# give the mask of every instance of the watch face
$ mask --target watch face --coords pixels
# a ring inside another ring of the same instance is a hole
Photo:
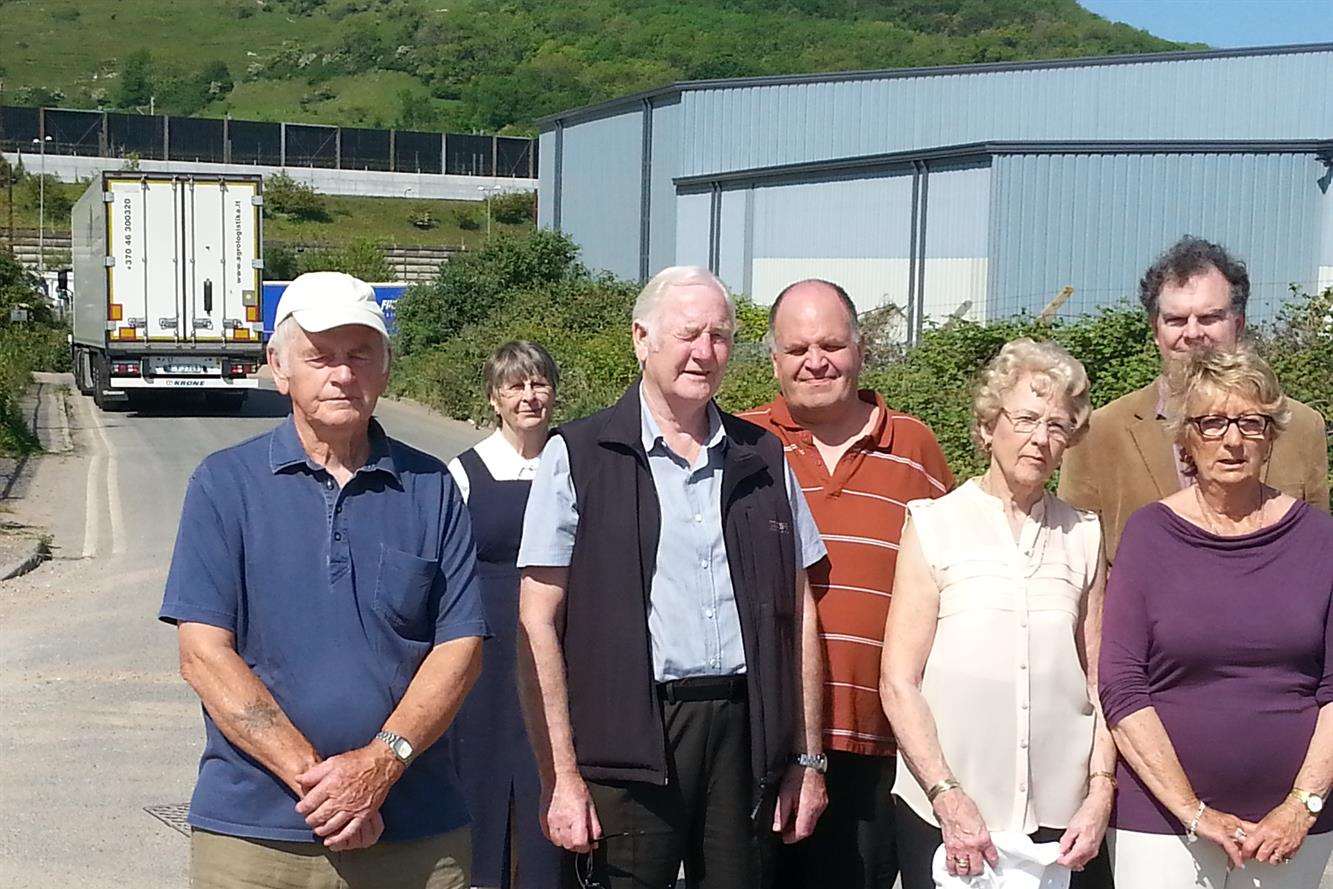
[[[410,759],[413,753],[413,749],[410,743],[405,739],[399,738],[393,745],[394,752],[400,759],[405,760]]]
[[[1324,801],[1320,796],[1313,794],[1309,794],[1306,801],[1306,805],[1309,811],[1313,814],[1317,814],[1321,812],[1324,806]]]

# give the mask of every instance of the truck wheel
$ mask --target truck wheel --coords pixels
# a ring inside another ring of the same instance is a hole
[[[204,394],[207,408],[220,412],[233,413],[242,409],[248,394],[246,391],[209,391]]]
[[[87,350],[74,348],[72,358],[74,376],[77,389],[83,395],[91,395],[95,391],[92,376],[92,354]]]
[[[96,407],[105,412],[123,412],[130,409],[130,399],[112,399],[104,397],[103,391],[109,384],[109,365],[105,355],[91,355],[90,360],[92,367],[92,394]]]

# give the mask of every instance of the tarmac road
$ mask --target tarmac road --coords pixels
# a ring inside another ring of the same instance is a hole
[[[145,807],[188,802],[203,743],[198,700],[179,677],[173,631],[156,620],[187,479],[204,455],[274,427],[287,412],[286,400],[261,389],[238,415],[207,414],[202,405],[124,413],[100,413],[87,397],[67,393],[74,453],[40,458],[20,500],[5,503],[11,518],[49,528],[55,557],[29,574],[0,585],[0,810],[0,887],[184,889],[188,839],[145,811]],[[376,414],[391,435],[447,460],[482,437],[473,427],[445,419],[416,405],[384,401]]]

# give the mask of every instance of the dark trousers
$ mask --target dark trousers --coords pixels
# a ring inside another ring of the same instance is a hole
[[[844,889],[892,889],[899,870],[894,821],[895,803],[892,793],[896,762],[896,757],[874,757],[830,750],[826,783],[829,802],[811,837],[800,843],[782,846],[778,854],[776,889],[822,889],[827,886]]]
[[[757,819],[751,820],[752,790],[748,707],[744,699],[664,702],[663,714],[667,740],[669,781],[664,787],[640,782],[587,782],[605,838],[591,855],[566,856],[565,887],[598,886],[608,889],[668,889],[675,885],[683,861],[688,886],[703,889],[754,889],[770,884],[776,835],[771,832],[772,804],[767,804]]]
[[[900,805],[897,810],[897,834],[903,889],[934,889],[935,884],[932,875],[932,863],[935,852],[942,842],[941,831],[918,816],[907,805]],[[1070,889],[1113,889],[1114,885],[1104,842],[1101,851],[1083,870],[1072,874]],[[1029,836],[1036,842],[1058,842],[1064,830],[1042,827]]]

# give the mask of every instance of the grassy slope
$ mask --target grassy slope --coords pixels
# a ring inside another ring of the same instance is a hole
[[[1068,0],[680,0],[320,0],[321,7],[304,15],[291,12],[307,0],[0,0],[0,73],[9,99],[26,87],[61,90],[66,107],[93,107],[100,95],[115,95],[117,61],[136,48],[150,50],[158,77],[195,71],[211,60],[225,61],[238,84],[231,94],[206,107],[207,115],[358,125],[391,125],[400,115],[399,95],[406,89],[420,95],[447,128],[517,126],[524,130],[540,114],[677,79],[738,74],[780,73],[1169,49],[1177,46],[1126,26],[1109,24]],[[376,58],[350,75],[333,70],[310,77],[323,62],[359,42],[383,41]],[[398,53],[414,74],[374,67]],[[251,64],[287,58],[254,80],[246,73]]]
[[[116,69],[116,60],[135,49],[148,48],[167,68],[192,69],[211,58],[225,61],[236,75],[244,71],[252,56],[273,53],[288,39],[310,44],[329,38],[335,23],[323,16],[295,17],[278,12],[258,13],[243,19],[233,15],[233,4],[214,0],[181,0],[177,3],[154,0],[101,0],[91,3],[80,0],[8,0],[0,6],[0,56],[7,71],[10,88],[32,84],[63,91],[72,98],[96,88],[113,86],[104,76]]]
[[[265,221],[265,240],[304,244],[339,245],[357,239],[368,238],[379,243],[407,246],[478,247],[485,239],[483,205],[473,202],[342,196],[326,196],[324,200],[330,216],[329,222],[321,222],[269,219]],[[15,228],[35,230],[38,226],[39,211],[16,195],[14,214]],[[407,215],[417,207],[428,207],[439,223],[435,228],[423,230],[411,225]],[[475,214],[483,222],[480,230],[464,230],[458,226],[454,213],[458,207]],[[47,233],[67,234],[70,227],[68,217],[54,217],[48,212],[46,221]],[[5,191],[0,188],[0,237],[6,237],[9,217],[9,203]],[[87,185],[80,183],[62,183],[59,187],[72,203],[82,194]],[[519,232],[530,226],[494,223],[493,232]]]

